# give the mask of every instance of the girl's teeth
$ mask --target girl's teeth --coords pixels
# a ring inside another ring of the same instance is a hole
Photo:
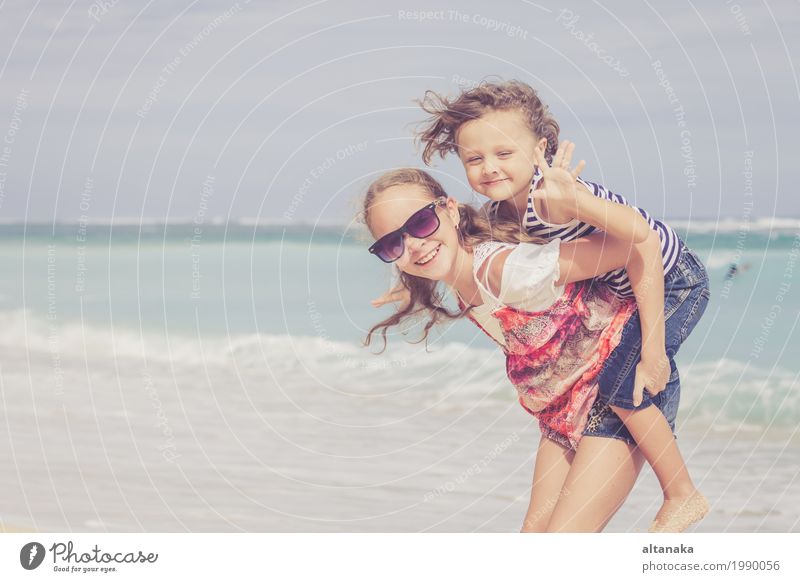
[[[428,262],[438,253],[439,247],[436,247],[433,251],[418,261],[416,263],[421,265],[424,264]]]

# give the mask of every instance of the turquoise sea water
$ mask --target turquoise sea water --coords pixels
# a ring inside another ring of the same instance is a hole
[[[12,329],[20,330],[21,321],[45,323],[50,332],[78,325],[89,338],[105,329],[168,338],[177,345],[206,337],[238,342],[247,337],[285,338],[293,351],[322,342],[328,352],[359,346],[367,328],[391,312],[391,307],[376,310],[368,303],[390,285],[391,271],[367,253],[359,230],[332,226],[262,226],[235,224],[196,227],[189,223],[164,225],[5,225],[0,228],[0,257],[7,273],[0,281],[0,309]],[[696,222],[676,229],[707,265],[711,280],[712,300],[704,318],[680,354],[683,365],[691,365],[711,386],[704,386],[705,397],[714,400],[714,387],[735,383],[740,393],[728,397],[744,419],[758,424],[800,422],[800,402],[796,391],[800,306],[800,229]],[[444,327],[431,337],[431,350],[455,341],[475,350],[494,349],[492,342],[465,320]],[[732,263],[740,266],[734,278],[725,277]],[[6,330],[6,340],[15,343],[25,340]],[[405,342],[396,332],[390,346]],[[764,399],[750,409],[750,398]],[[413,326],[406,339],[417,338]],[[414,375],[413,365],[405,371]]]
[[[368,254],[357,230],[334,226],[226,224],[195,226],[188,224],[109,225],[0,225],[0,374],[4,430],[11,436],[0,449],[0,464],[17,468],[0,477],[0,496],[27,501],[0,519],[42,528],[125,531],[239,531],[513,531],[526,507],[536,424],[517,405],[499,350],[466,320],[453,323],[436,332],[427,346],[409,344],[396,333],[384,355],[374,355],[360,344],[367,328],[391,312],[368,304],[389,285],[392,271]],[[800,332],[800,222],[740,225],[696,222],[676,228],[709,267],[713,301],[678,358],[683,384],[679,428],[684,455],[709,496],[724,500],[705,523],[706,531],[786,531],[798,528],[797,516],[779,508],[800,501],[795,467],[800,406]],[[656,509],[657,489],[649,476],[609,528],[613,531],[643,530]],[[499,443],[509,444],[485,472],[461,483],[455,478]],[[734,278],[725,278],[732,262],[740,267]],[[455,479],[455,491],[441,488]]]

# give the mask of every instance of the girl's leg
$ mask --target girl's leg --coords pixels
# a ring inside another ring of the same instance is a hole
[[[547,528],[547,532],[600,532],[621,506],[631,490],[644,463],[644,458],[635,446],[615,438],[584,436],[580,441],[558,501],[555,507]]]
[[[535,463],[530,502],[522,528],[520,532],[545,532],[552,513],[558,500],[575,452],[568,448],[542,435],[538,448]]]
[[[663,491],[664,501],[651,528],[655,528],[678,532],[705,516],[708,510],[708,503],[695,487],[692,481],[668,422],[660,410],[654,405],[646,408],[633,410],[612,406],[612,410],[620,417],[657,477]]]

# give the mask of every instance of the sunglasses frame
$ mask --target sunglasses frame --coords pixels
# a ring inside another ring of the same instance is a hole
[[[369,252],[377,257],[385,263],[391,263],[395,262],[401,258],[405,252],[405,241],[402,235],[406,233],[408,229],[408,223],[419,213],[429,209],[433,210],[438,224],[435,229],[425,236],[431,236],[441,227],[441,220],[436,212],[436,207],[445,205],[448,199],[446,196],[439,196],[434,201],[413,213],[405,222],[401,227],[384,235],[369,247]],[[381,242],[387,238],[396,234],[400,234],[401,250],[400,254],[397,258],[390,260],[384,260],[375,250]]]

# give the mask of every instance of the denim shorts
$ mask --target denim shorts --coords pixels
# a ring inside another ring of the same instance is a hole
[[[600,374],[598,397],[590,413],[583,435],[617,438],[631,444],[636,443],[620,419],[611,409],[612,405],[627,409],[644,408],[654,404],[661,410],[673,431],[680,398],[680,378],[674,359],[682,343],[687,339],[706,309],[710,296],[708,276],[705,268],[696,254],[683,243],[678,262],[664,278],[665,340],[666,354],[670,362],[670,375],[664,391],[653,397],[645,390],[642,404],[637,408],[633,403],[633,391],[636,365],[640,362],[641,348],[641,328],[637,310],[623,328],[621,340],[606,362]]]

